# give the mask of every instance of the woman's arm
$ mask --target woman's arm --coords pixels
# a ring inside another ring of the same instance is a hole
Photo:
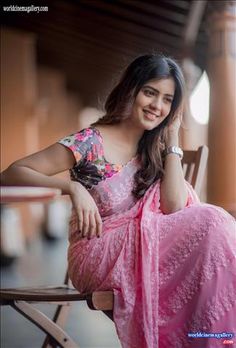
[[[61,189],[63,194],[70,194],[70,181],[52,176],[69,169],[75,164],[75,159],[72,152],[61,144],[56,143],[43,150],[21,159],[16,161],[9,166],[6,170],[1,173],[1,184],[4,185],[35,186],[52,187]]]
[[[187,189],[185,183],[181,161],[180,156],[171,153],[165,156],[165,173],[163,178],[161,182],[161,190],[160,207],[164,214],[168,214],[173,213],[185,207],[187,200]],[[174,146],[179,146],[179,134],[180,118],[176,118],[172,125],[167,129],[167,138],[166,145],[167,147]]]
[[[81,233],[82,237],[86,237],[89,239],[95,236],[100,237],[102,230],[102,221],[97,207],[92,197],[89,193],[80,183],[55,177],[52,176],[73,167],[75,163],[75,159],[71,150],[60,144],[56,143],[45,149],[36,153],[19,160],[10,165],[6,170],[1,173],[1,184],[4,185],[41,186],[61,189],[63,194],[69,194],[78,217],[78,228]]]

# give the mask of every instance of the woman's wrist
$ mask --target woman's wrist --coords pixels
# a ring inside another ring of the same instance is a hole
[[[83,190],[85,189],[83,185],[78,182],[74,181],[70,181],[69,186],[69,195],[73,195],[74,194],[80,190],[82,189]]]
[[[79,183],[72,181],[71,182],[70,180],[69,185],[68,191],[69,195],[73,195],[77,189],[77,184]]]
[[[168,131],[167,134],[166,147],[175,146],[179,146],[179,137],[178,132],[174,131]]]

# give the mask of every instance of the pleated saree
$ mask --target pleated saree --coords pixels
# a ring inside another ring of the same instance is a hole
[[[235,221],[224,209],[208,204],[200,203],[192,187],[186,182],[188,190],[188,201],[185,208],[172,214],[164,215],[160,209],[160,182],[158,181],[149,188],[144,197],[137,201],[132,194],[134,175],[139,165],[136,157],[115,172],[92,185],[88,189],[96,203],[103,221],[103,232],[101,238],[83,239],[79,236],[77,217],[73,209],[70,224],[69,247],[68,251],[69,273],[74,286],[81,292],[91,292],[95,290],[114,290],[114,320],[118,336],[123,348],[211,348],[224,347],[224,338],[188,337],[195,333],[236,333],[236,228]],[[84,141],[81,137],[77,142],[68,138],[59,141],[74,152],[79,152],[84,159],[89,152],[78,150]],[[79,155],[77,179],[83,172]],[[97,164],[94,158],[90,156],[90,163]],[[96,146],[91,148],[95,152]],[[236,345],[236,338],[232,339]],[[98,138],[97,144],[102,139]],[[75,173],[76,167],[71,173]]]

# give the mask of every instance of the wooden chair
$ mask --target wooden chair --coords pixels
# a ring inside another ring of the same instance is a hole
[[[198,196],[200,196],[203,181],[206,169],[208,154],[209,151],[207,146],[205,145],[204,145],[200,147],[196,151],[192,150],[186,150],[184,151],[184,155],[182,161],[183,170],[185,179],[192,185]]]
[[[71,283],[67,274],[63,285],[58,287],[27,288],[13,289],[3,289],[0,291],[1,305],[9,305],[19,312],[46,333],[46,338],[41,348],[63,347],[64,348],[68,347],[72,348],[79,347],[63,329],[69,312],[70,306],[73,301],[86,301],[90,309],[97,310],[101,310],[111,319],[113,318],[112,314],[113,306],[113,291],[96,291],[92,293],[81,294],[71,286]],[[184,174],[187,181],[190,182],[199,195],[205,172],[208,155],[208,150],[207,146],[202,146],[196,151],[184,151],[184,156],[182,162]],[[57,308],[54,316],[52,320],[31,304],[42,302],[57,304]]]

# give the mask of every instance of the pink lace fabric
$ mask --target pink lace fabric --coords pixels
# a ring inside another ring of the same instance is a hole
[[[235,220],[224,210],[216,206],[200,203],[192,187],[186,182],[189,194],[188,202],[185,208],[173,214],[165,215],[160,211],[160,182],[153,184],[142,199],[135,201],[132,195],[133,177],[138,165],[135,159],[130,162],[118,173],[94,186],[90,191],[98,206],[103,220],[103,234],[101,238],[81,239],[77,232],[77,219],[74,211],[71,216],[68,257],[70,276],[75,287],[81,292],[90,292],[96,290],[114,290],[114,320],[122,348],[211,348],[224,347],[223,343],[224,339],[210,338],[189,338],[188,333],[204,332],[209,333],[236,333],[236,229]]]

